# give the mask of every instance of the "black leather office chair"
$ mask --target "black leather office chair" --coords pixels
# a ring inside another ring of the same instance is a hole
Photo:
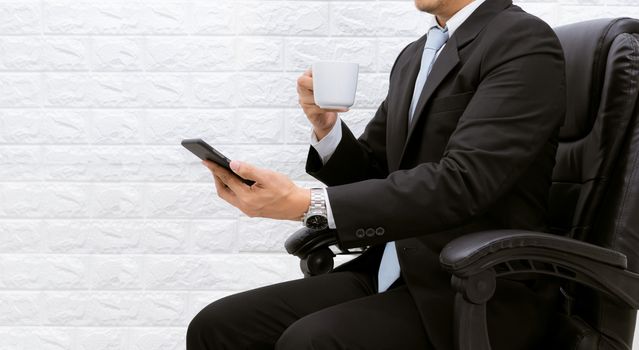
[[[532,279],[541,275],[555,276],[563,281],[561,289],[564,301],[557,311],[558,328],[547,341],[548,349],[631,349],[634,331],[636,311],[639,307],[639,189],[639,122],[637,106],[639,86],[639,20],[623,18],[589,21],[556,28],[566,59],[568,106],[566,120],[560,131],[560,139],[550,196],[550,233],[543,233],[514,230],[502,230],[470,234],[450,242],[441,252],[440,261],[443,268],[452,274],[452,286],[457,292],[455,305],[455,349],[490,350],[485,315],[487,302],[493,296],[496,278]],[[339,245],[333,231],[312,232],[302,228],[286,241],[287,252],[300,256],[302,269],[307,276],[330,271],[333,266],[333,254],[328,245]]]

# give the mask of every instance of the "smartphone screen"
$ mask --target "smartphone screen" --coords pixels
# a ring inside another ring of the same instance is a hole
[[[204,141],[200,139],[184,139],[181,143],[184,147],[190,151],[198,157],[203,160],[207,160],[212,161],[228,170],[243,181],[245,183],[250,186],[254,184],[255,182],[251,180],[244,179],[240,177],[231,170],[230,165],[230,159],[229,159]]]

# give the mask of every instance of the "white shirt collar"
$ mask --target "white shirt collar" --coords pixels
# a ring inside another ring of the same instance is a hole
[[[474,0],[461,9],[456,13],[447,21],[446,26],[447,30],[450,38],[454,33],[466,20],[485,0]],[[442,29],[437,22],[435,16],[431,16],[431,23],[429,28],[438,27]]]

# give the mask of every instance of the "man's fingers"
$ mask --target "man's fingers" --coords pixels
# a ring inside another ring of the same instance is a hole
[[[309,91],[312,91],[313,89],[313,79],[309,76],[303,75],[298,78],[297,82],[300,87]]]
[[[237,197],[230,188],[226,186],[222,179],[214,174],[213,176],[214,178],[216,189],[218,196],[233,206],[237,207],[238,201]]]
[[[314,95],[310,95],[306,96],[302,95],[299,97],[299,101],[301,105],[315,105]]]
[[[344,113],[349,111],[349,108],[342,108],[338,109],[320,109],[324,112]]]
[[[310,77],[312,77],[313,73],[312,75],[312,68],[308,68],[308,70],[307,68],[303,74],[304,75]]]
[[[218,165],[213,162],[209,161],[202,162],[213,172],[215,177],[218,178],[224,184],[235,194],[244,193],[249,189],[249,186],[243,182],[234,174],[225,168]]]
[[[214,172],[219,168],[221,168],[220,166],[213,162],[208,160],[203,160],[202,163],[204,165],[211,171]]]
[[[269,173],[267,170],[256,167],[248,163],[235,160],[233,160],[230,164],[231,169],[239,176],[245,179],[253,180],[257,182],[266,182],[264,181]]]

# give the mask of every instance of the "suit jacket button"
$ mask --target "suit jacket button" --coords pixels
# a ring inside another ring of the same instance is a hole
[[[372,228],[368,228],[366,231],[366,236],[371,237],[373,237],[375,234],[375,230]]]
[[[376,235],[380,236],[384,235],[385,232],[384,228],[380,227],[378,227],[375,231]]]
[[[356,230],[355,234],[357,238],[364,238],[365,234],[365,233],[364,229],[361,228]]]

